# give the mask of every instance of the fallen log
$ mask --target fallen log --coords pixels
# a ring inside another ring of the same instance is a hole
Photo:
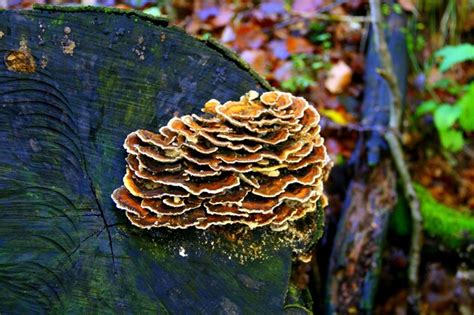
[[[384,79],[378,74],[377,69],[380,65],[380,57],[376,52],[372,36],[369,36],[369,44],[366,61],[364,99],[362,109],[362,122],[365,128],[374,130],[360,135],[359,143],[351,159],[354,166],[354,178],[347,193],[343,213],[339,222],[330,260],[325,302],[327,314],[342,313],[357,313],[370,314],[373,310],[373,306],[381,264],[381,255],[388,225],[389,216],[396,202],[396,173],[382,133],[389,127],[390,107],[390,90]],[[401,28],[404,23],[404,17],[392,13],[387,31],[389,49],[394,62],[401,95],[405,95],[406,88],[407,62],[405,40]]]

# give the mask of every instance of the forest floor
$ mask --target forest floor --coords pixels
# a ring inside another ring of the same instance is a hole
[[[326,217],[326,233],[317,252],[327,253],[342,209],[351,172],[351,157],[359,137],[373,126],[363,125],[360,109],[363,97],[365,54],[370,25],[368,2],[363,0],[342,1],[308,0],[281,1],[277,0],[263,1],[202,0],[195,1],[160,1],[161,7],[146,1],[139,2],[113,3],[116,7],[127,9],[136,8],[155,15],[168,15],[173,23],[182,27],[189,33],[202,38],[212,37],[235,51],[275,88],[302,96],[315,106],[322,116],[323,133],[326,145],[335,164],[329,185],[330,201]],[[426,189],[433,198],[433,205],[443,205],[472,220],[474,215],[474,153],[472,123],[461,116],[457,107],[469,107],[473,117],[474,91],[474,68],[471,61],[446,66],[451,54],[438,53],[443,47],[471,41],[474,27],[474,11],[450,7],[457,1],[447,1],[442,5],[416,5],[425,1],[400,0],[392,5],[382,5],[382,11],[386,17],[391,12],[407,15],[408,21],[405,29],[410,68],[401,137],[414,181]],[[474,248],[472,235],[456,241],[455,246],[441,242],[428,232],[424,241],[419,283],[423,314],[470,314],[474,308]],[[384,251],[380,287],[376,310],[377,314],[405,314],[408,293],[406,274],[410,236],[410,219],[406,204],[401,200],[393,213]],[[312,285],[310,265],[300,265],[294,279],[302,287]],[[28,8],[32,1],[13,1],[14,8]],[[439,56],[444,57],[444,64]]]

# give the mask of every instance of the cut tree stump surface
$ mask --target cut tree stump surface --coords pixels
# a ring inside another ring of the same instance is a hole
[[[123,141],[129,132],[141,128],[156,131],[174,115],[196,113],[208,99],[215,98],[222,102],[238,98],[250,89],[263,91],[269,88],[267,83],[254,74],[229,51],[213,43],[192,38],[163,19],[156,19],[135,13],[107,9],[37,7],[31,11],[0,11],[0,313],[42,313],[49,311],[64,313],[208,313],[217,314],[282,313],[291,267],[291,248],[268,246],[265,258],[241,262],[224,249],[213,248],[209,244],[223,242],[224,236],[214,235],[207,240],[200,231],[139,230],[129,224],[122,211],[116,209],[110,197],[111,192],[121,184],[125,169]]]

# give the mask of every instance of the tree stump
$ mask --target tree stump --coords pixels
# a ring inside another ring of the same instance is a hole
[[[110,197],[111,192],[123,182],[125,152],[122,145],[127,133],[140,128],[156,130],[174,115],[196,113],[208,99],[215,98],[222,102],[238,98],[249,90],[265,91],[269,85],[226,49],[212,42],[195,39],[162,19],[153,18],[136,12],[88,7],[70,8],[39,6],[31,11],[0,11],[0,190],[0,313],[42,313],[52,311],[63,313],[227,313],[283,313],[291,268],[291,248],[273,245],[279,237],[262,231],[252,236],[252,240],[242,245],[244,249],[260,242],[263,259],[245,260],[244,253],[234,254],[226,233],[205,233],[190,229],[185,231],[141,230],[130,225],[122,211],[116,209]]]

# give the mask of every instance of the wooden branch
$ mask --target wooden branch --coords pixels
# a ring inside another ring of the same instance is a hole
[[[420,253],[422,245],[422,219],[419,207],[419,201],[413,185],[398,137],[401,117],[402,99],[399,87],[394,73],[392,61],[382,29],[382,19],[380,11],[380,0],[370,0],[370,6],[373,29],[376,47],[379,53],[382,67],[378,72],[386,81],[391,91],[390,112],[390,128],[384,136],[388,144],[395,164],[404,188],[404,193],[409,205],[413,222],[413,228],[412,232],[408,275],[410,292],[409,303],[413,311],[417,313],[419,309],[418,275],[420,260]]]
[[[355,23],[353,22],[362,23],[370,22],[370,18],[369,20],[366,16],[353,16],[349,15],[345,16],[341,15],[325,14],[316,13],[311,15],[312,18],[319,20],[329,21],[340,22]]]
[[[408,275],[410,290],[410,296],[409,303],[416,309],[418,309],[417,305],[419,298],[418,288],[417,290],[419,276],[418,276],[420,261],[420,253],[422,245],[422,217],[420,211],[419,201],[417,196],[408,170],[400,143],[394,132],[390,130],[385,136],[387,142],[391,151],[393,159],[402,182],[404,190],[404,194],[410,208],[411,215],[413,222],[411,241],[409,266],[408,267]]]
[[[302,22],[309,22],[312,20],[317,20],[330,22],[353,23],[368,23],[372,20],[365,16],[352,16],[350,15],[346,16],[336,15],[321,13],[314,13],[307,16],[297,15],[293,16],[289,19],[275,25],[277,29],[286,27],[290,25]]]

